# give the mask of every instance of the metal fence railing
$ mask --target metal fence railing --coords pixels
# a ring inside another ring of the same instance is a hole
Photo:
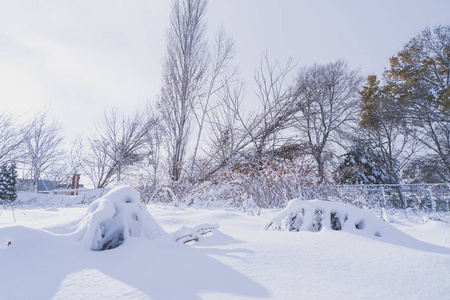
[[[393,184],[371,185],[340,185],[339,187],[344,190],[354,189],[366,194],[368,198],[379,203],[383,207],[400,208],[404,209],[409,208],[431,212],[441,211],[445,212],[449,212],[450,207],[450,184],[440,183],[436,184]]]

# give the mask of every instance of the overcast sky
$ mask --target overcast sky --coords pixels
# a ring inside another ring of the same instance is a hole
[[[104,111],[114,106],[129,114],[147,100],[154,100],[160,89],[161,65],[165,50],[165,36],[169,21],[171,1],[165,0],[108,1],[16,0],[0,0],[0,112],[9,111],[26,119],[45,106],[63,125],[69,140],[77,133],[89,134],[94,124],[102,119]],[[258,64],[262,53],[267,50],[269,57],[285,62],[290,56],[301,66],[334,61],[341,58],[346,60],[351,69],[360,69],[362,75],[379,74],[388,66],[389,58],[402,48],[407,41],[427,26],[450,25],[450,0],[444,0],[381,0],[372,1],[356,0],[281,0],[210,0],[208,14],[208,29],[211,36],[221,24],[235,40],[237,49],[235,63],[240,65],[241,76],[248,81],[253,80],[253,70]],[[254,95],[250,84],[247,93],[249,100]]]

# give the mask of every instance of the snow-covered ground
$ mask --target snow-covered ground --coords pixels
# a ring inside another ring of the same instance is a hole
[[[50,208],[23,205],[15,209],[17,222],[13,222],[12,212],[8,207],[0,217],[0,299],[374,299],[450,299],[450,223],[425,220],[423,216],[415,216],[405,219],[401,213],[390,215],[393,227],[417,239],[402,243],[402,232],[396,232],[399,239],[396,243],[376,236],[370,237],[344,230],[323,229],[319,232],[262,229],[268,222],[279,216],[280,210],[263,210],[259,216],[230,208],[198,208],[170,205],[149,204],[146,209],[167,234],[154,238],[129,237],[123,244],[113,250],[91,251],[85,244],[71,238],[71,234],[80,228],[78,221],[87,215],[88,206],[58,207],[50,204]],[[219,229],[194,244],[177,243],[171,234],[183,227],[193,227],[203,223],[219,223]]]

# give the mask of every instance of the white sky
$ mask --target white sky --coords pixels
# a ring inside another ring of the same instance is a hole
[[[169,20],[171,1],[163,0],[103,1],[81,0],[74,1],[52,0],[0,0],[0,111],[9,111],[25,119],[46,106],[63,125],[69,141],[77,133],[90,134],[95,122],[102,119],[104,111],[114,106],[129,114],[148,99],[152,100],[159,93],[161,65],[165,50],[165,35]],[[278,58],[282,63],[292,56],[299,66],[330,62],[340,58],[345,59],[351,68],[360,69],[363,76],[372,73],[380,74],[388,64],[388,59],[403,47],[407,41],[427,26],[450,25],[450,0],[397,1],[331,0],[282,0],[210,0],[208,14],[208,26],[211,36],[222,23],[226,30],[235,39],[237,50],[235,62],[240,65],[241,74],[248,82],[252,81],[254,68],[259,64],[261,54],[267,50],[270,58]],[[251,99],[254,94],[250,86],[247,95]]]

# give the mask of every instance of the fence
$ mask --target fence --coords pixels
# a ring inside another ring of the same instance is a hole
[[[373,185],[341,185],[338,187],[344,191],[351,190],[358,190],[366,195],[368,199],[379,203],[380,207],[400,208],[404,209],[409,208],[431,212],[441,211],[442,212],[449,212],[450,194],[450,184],[395,184]]]

